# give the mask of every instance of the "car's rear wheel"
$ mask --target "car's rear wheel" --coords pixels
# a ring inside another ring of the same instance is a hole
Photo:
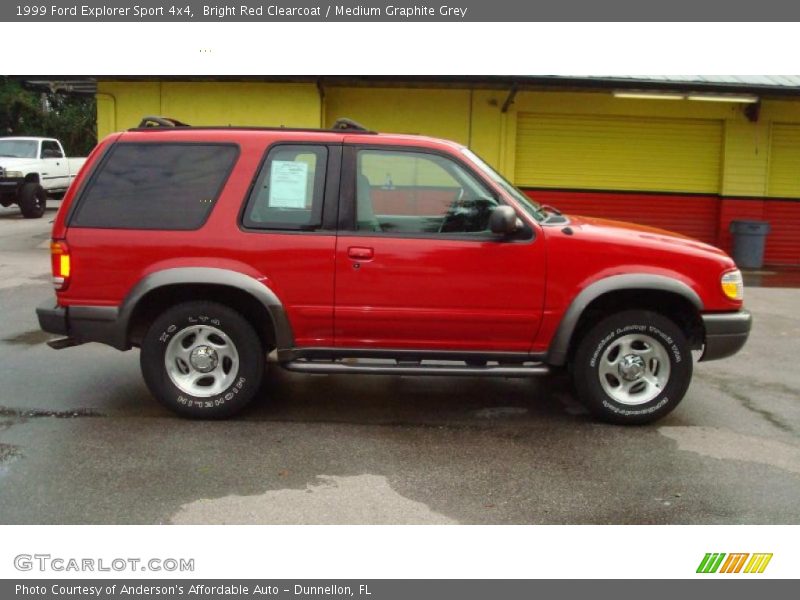
[[[22,215],[26,218],[41,218],[44,214],[46,207],[47,193],[41,185],[37,183],[24,183],[19,192],[18,201]]]
[[[265,353],[258,336],[250,323],[237,312],[223,305],[212,302],[188,302],[171,307],[153,322],[142,342],[140,362],[143,375],[149,389],[160,402],[180,415],[195,418],[223,418],[235,414],[251,401],[260,387],[265,365]]]
[[[579,399],[584,402],[593,414],[606,421],[622,424],[641,424],[654,421],[666,415],[678,405],[688,389],[692,374],[692,359],[690,346],[683,332],[674,322],[656,312],[640,310],[629,310],[607,317],[591,328],[581,340],[574,356],[571,372]]]

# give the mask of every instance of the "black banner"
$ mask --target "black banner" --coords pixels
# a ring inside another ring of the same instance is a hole
[[[783,0],[765,0],[755,3],[738,0],[670,0],[555,0],[537,2],[514,0],[398,0],[341,0],[337,2],[317,2],[313,0],[282,0],[275,2],[255,2],[248,0],[233,3],[190,0],[161,1],[157,0],[143,0],[139,2],[124,0],[50,0],[46,2],[13,2],[0,4],[0,16],[3,21],[46,22],[72,21],[95,22],[185,22],[189,21],[268,22],[313,21],[352,22],[633,22],[641,21],[724,22],[764,22],[797,21],[800,16],[800,3]]]
[[[702,580],[513,580],[288,580],[10,580],[0,581],[0,596],[6,600],[27,598],[39,600],[81,600],[93,598],[105,600],[172,600],[183,598],[198,600],[237,600],[269,597],[275,600],[341,600],[352,598],[363,600],[439,600],[443,598],[456,598],[460,600],[527,599],[566,597],[607,597],[612,594],[619,600],[647,598],[651,600],[666,600],[700,594],[725,595],[726,600],[749,599],[755,597],[793,597],[790,589],[796,589],[796,582],[746,577],[716,578],[712,575]]]

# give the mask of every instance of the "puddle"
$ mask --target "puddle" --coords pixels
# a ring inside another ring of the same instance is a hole
[[[789,433],[795,433],[794,428],[789,424],[783,421],[780,416],[762,407],[756,405],[750,395],[742,392],[740,383],[707,374],[703,376],[721,391],[737,401],[746,409],[759,416],[774,426]],[[795,389],[789,387],[782,384],[761,382],[758,382],[754,385],[761,390],[768,389],[776,394],[784,394],[792,397],[796,397],[798,393]]]
[[[91,409],[85,409],[81,408],[69,410],[24,409],[19,409],[0,406],[0,417],[9,417],[22,419],[43,417],[62,418],[104,417],[105,415]]]
[[[473,412],[473,415],[478,418],[487,419],[492,419],[513,417],[525,415],[529,412],[528,409],[520,407],[492,407],[477,410]]]
[[[4,338],[3,341],[10,344],[31,345],[36,345],[44,343],[50,339],[51,339],[52,335],[41,330],[32,330],[12,336],[13,337]]]
[[[690,426],[665,426],[658,429],[659,433],[677,442],[679,449],[716,459],[741,461],[767,465],[800,475],[800,447],[765,438],[741,434],[728,430],[710,427]]]
[[[1,479],[10,472],[9,464],[22,456],[17,447],[11,445],[0,443],[0,479]]]
[[[0,465],[10,461],[21,456],[19,451],[16,446],[0,443]]]
[[[248,496],[228,496],[216,499],[201,499],[182,506],[172,519],[173,524],[457,524],[454,520],[433,511],[425,504],[408,499],[392,489],[386,477],[367,474],[355,476],[318,476],[314,484],[308,484],[305,489],[285,489],[268,491],[260,495]],[[278,476],[289,476],[289,472],[280,472]]]

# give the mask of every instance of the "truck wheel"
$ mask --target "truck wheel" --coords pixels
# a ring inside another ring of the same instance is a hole
[[[594,415],[606,421],[621,424],[642,424],[654,421],[666,415],[678,405],[688,389],[692,374],[692,359],[690,347],[681,329],[673,322],[660,314],[643,310],[629,310],[607,317],[591,328],[579,343],[572,366],[573,381],[579,397]]]
[[[261,384],[266,360],[264,349],[252,325],[237,312],[219,303],[198,301],[179,304],[167,310],[152,323],[141,344],[140,364],[145,381],[152,394],[164,405],[182,416],[193,418],[210,419],[229,417],[239,411],[253,399]]]
[[[28,218],[41,218],[45,212],[46,206],[47,194],[40,184],[36,183],[26,183],[21,187],[18,198],[18,202],[23,217]]]

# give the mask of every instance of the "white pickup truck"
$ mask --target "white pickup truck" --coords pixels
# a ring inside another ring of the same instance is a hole
[[[13,204],[18,204],[23,216],[27,218],[40,218],[44,213],[48,196],[56,196],[65,192],[73,180],[86,159],[82,158],[67,158],[59,141],[52,138],[30,137],[0,137],[0,205],[7,207]]]

